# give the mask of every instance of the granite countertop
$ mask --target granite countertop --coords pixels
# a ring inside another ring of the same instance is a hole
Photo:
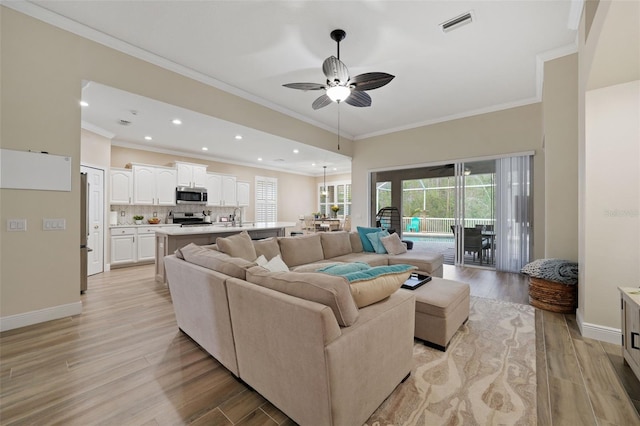
[[[180,227],[180,224],[169,224],[165,223],[151,224],[145,222],[145,223],[139,225],[137,224],[127,224],[109,225],[110,230],[111,229],[116,228],[125,228],[132,227],[136,228],[147,227]]]
[[[215,224],[210,226],[199,226],[179,227],[175,227],[160,229],[156,232],[159,234],[170,235],[182,235],[205,234],[239,232],[245,230],[249,231],[254,230],[277,229],[297,226],[297,223],[293,222],[259,222],[248,225],[238,226],[234,227],[230,225],[226,226],[222,223]]]

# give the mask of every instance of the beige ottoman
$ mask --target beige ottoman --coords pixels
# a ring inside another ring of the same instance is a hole
[[[423,340],[426,345],[445,351],[452,337],[458,329],[469,318],[470,298],[470,288],[468,284],[456,281],[433,277],[431,281],[414,290],[401,290],[413,292],[416,297],[415,320],[415,328],[414,337]]]

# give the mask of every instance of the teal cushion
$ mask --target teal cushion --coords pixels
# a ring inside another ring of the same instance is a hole
[[[395,264],[397,265],[379,266],[370,268],[365,270],[353,272],[343,275],[350,283],[367,280],[370,280],[379,276],[391,274],[395,274],[412,270],[417,269],[415,266],[406,264]]]
[[[354,263],[335,264],[324,267],[316,270],[316,272],[322,272],[333,275],[343,275],[354,272],[365,270],[370,268],[369,264],[362,262],[352,262]]]
[[[375,252],[379,254],[383,254],[387,253],[386,249],[380,239],[382,237],[386,237],[390,235],[386,230],[381,230],[383,231],[372,233],[368,233],[366,236],[370,241],[372,245]]]
[[[367,238],[367,234],[381,231],[383,228],[373,228],[363,227],[357,226],[357,231],[360,237],[363,247],[364,252],[375,252],[374,248],[371,243],[369,239]]]

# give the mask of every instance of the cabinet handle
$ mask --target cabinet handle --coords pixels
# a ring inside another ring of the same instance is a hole
[[[640,349],[636,344],[636,337],[640,336],[640,334],[635,332],[631,332],[631,345],[632,349]]]

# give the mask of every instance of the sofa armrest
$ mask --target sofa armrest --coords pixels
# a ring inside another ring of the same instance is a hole
[[[174,255],[164,257],[167,280],[177,321],[178,327],[234,374],[238,377],[238,368],[229,312],[225,282],[229,277],[218,272],[179,259]]]
[[[227,283],[229,304],[238,360],[239,377],[299,424],[330,424],[331,412],[329,401],[329,385],[326,373],[325,345],[339,337],[341,332],[332,310],[327,306],[295,297],[237,279],[229,279]]]

